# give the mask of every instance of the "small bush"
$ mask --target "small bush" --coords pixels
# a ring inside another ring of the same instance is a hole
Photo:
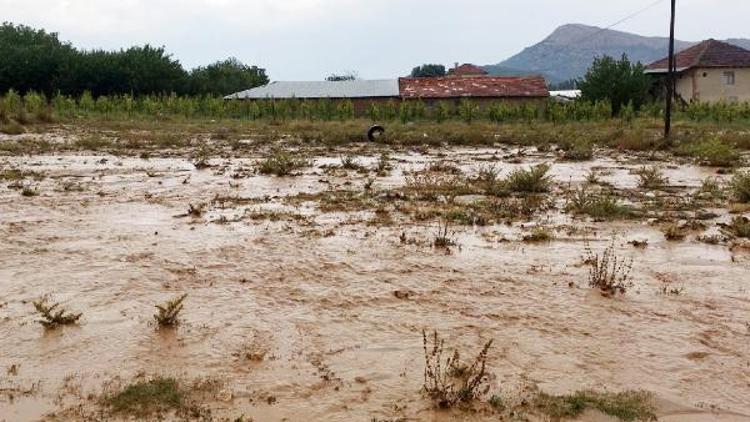
[[[584,185],[573,191],[568,197],[567,201],[566,209],[577,214],[585,214],[597,220],[608,220],[620,218],[627,218],[632,216],[634,212],[630,208],[620,204],[615,196],[608,192],[597,192],[589,191]]]
[[[723,142],[717,138],[705,140],[688,146],[683,149],[684,153],[695,158],[703,164],[719,167],[730,167],[738,165],[741,157],[739,152],[733,146]]]
[[[517,169],[510,174],[505,181],[506,188],[510,191],[520,193],[543,193],[549,191],[552,181],[551,177],[547,175],[550,168],[549,164],[540,164],[527,170],[523,169]]]
[[[738,237],[745,238],[750,238],[750,221],[747,217],[739,216],[738,217],[734,217],[732,221],[727,227],[732,234]]]
[[[25,188],[24,186],[21,192],[21,195],[25,197],[33,197],[38,195],[38,191],[30,187],[26,186]]]
[[[632,269],[632,259],[628,260],[618,257],[615,252],[614,241],[600,254],[594,254],[588,244],[586,247],[586,255],[585,262],[590,266],[589,273],[589,283],[590,287],[597,288],[606,296],[616,295],[618,293],[624,294],[629,287],[632,287],[633,283],[630,279],[630,273]]]
[[[750,170],[745,172],[739,172],[734,175],[731,181],[730,186],[735,200],[742,203],[750,203]]]
[[[429,339],[425,331],[423,331],[423,345],[425,357],[424,383],[423,388],[430,398],[440,407],[449,408],[461,403],[466,403],[478,398],[487,392],[489,388],[486,370],[486,363],[488,352],[493,342],[490,339],[470,365],[462,364],[457,350],[450,356],[443,360],[444,342],[435,331]]]
[[[531,232],[523,237],[523,242],[548,242],[554,240],[555,236],[554,232],[548,228],[542,227],[534,227]]]
[[[22,134],[26,132],[24,126],[15,121],[12,120],[7,123],[0,123],[0,133],[11,135],[18,135]]]
[[[594,153],[594,148],[592,143],[587,141],[582,141],[578,141],[573,143],[565,148],[564,147],[563,159],[571,161],[583,161],[592,160]]]
[[[155,305],[159,312],[153,316],[159,327],[175,327],[179,322],[179,314],[183,308],[183,302],[187,296],[187,294],[183,294],[183,295],[160,305]]]
[[[643,167],[636,172],[639,177],[639,187],[650,190],[661,189],[669,183],[667,177],[664,175],[662,170],[657,165],[652,167]]]
[[[164,378],[160,377],[149,381],[139,382],[128,386],[118,393],[109,397],[105,398],[104,403],[115,413],[125,414],[139,418],[145,418],[157,412],[178,409],[183,405],[184,395],[180,389],[177,380],[173,378]]]
[[[285,176],[291,174],[293,170],[307,166],[308,162],[305,160],[294,158],[290,153],[284,152],[276,152],[276,153],[268,157],[260,163],[259,170],[260,174],[268,175]]]
[[[59,303],[50,304],[49,299],[45,297],[39,300],[32,302],[35,308],[42,318],[38,322],[46,328],[51,329],[63,325],[69,325],[77,323],[83,314],[79,313],[71,313],[61,307]]]

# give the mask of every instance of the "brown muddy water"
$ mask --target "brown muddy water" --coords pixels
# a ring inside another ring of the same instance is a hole
[[[682,241],[667,241],[659,228],[645,220],[594,222],[555,210],[507,225],[449,227],[457,244],[448,251],[430,246],[438,229],[436,220],[418,221],[402,216],[387,224],[373,223],[373,210],[321,211],[314,200],[295,202],[284,197],[340,189],[359,189],[373,176],[373,190],[402,187],[405,172],[422,169],[431,162],[448,160],[470,175],[491,159],[504,175],[517,167],[550,160],[542,154],[529,154],[520,160],[510,149],[446,148],[425,152],[404,150],[391,154],[392,171],[383,178],[340,169],[326,172],[321,166],[339,163],[339,151],[313,156],[314,164],[295,177],[260,176],[252,171],[259,157],[212,159],[210,168],[199,170],[186,158],[133,158],[84,154],[0,157],[1,166],[45,175],[40,181],[28,176],[20,183],[35,188],[37,196],[22,196],[18,184],[2,181],[0,194],[0,421],[111,419],[100,411],[97,398],[110,385],[155,375],[214,380],[221,384],[205,403],[215,419],[244,417],[258,421],[299,420],[499,420],[492,412],[437,411],[421,392],[424,366],[421,330],[437,330],[466,356],[476,354],[487,340],[495,339],[488,358],[492,393],[513,401],[529,384],[554,395],[589,389],[604,391],[645,390],[655,393],[658,415],[665,421],[750,420],[750,252],[732,242],[704,243],[695,232]],[[587,244],[599,252],[613,240],[619,255],[633,258],[633,287],[624,295],[609,299],[587,287],[588,267],[581,262]],[[631,172],[644,162],[615,154],[585,163],[553,162],[551,172],[558,187],[581,185],[592,166],[602,171],[602,178],[621,189],[636,189],[638,177]],[[31,302],[44,295],[83,315],[80,324],[47,331],[39,324]],[[664,171],[678,196],[689,194],[716,170],[688,165],[667,164]],[[157,330],[153,324],[154,305],[187,292],[181,325],[175,330]],[[553,227],[556,239],[542,244],[520,241],[531,225]],[[705,232],[718,232],[716,224],[729,220],[727,209],[717,208]],[[375,151],[364,151],[358,162],[372,168],[379,158]],[[201,215],[186,215],[190,205],[206,204]],[[661,294],[664,284],[680,288],[680,295]],[[631,240],[648,240],[646,248],[631,247]],[[602,415],[584,414],[584,420],[610,420]],[[219,204],[217,196],[235,199]],[[413,242],[401,242],[402,232]]]

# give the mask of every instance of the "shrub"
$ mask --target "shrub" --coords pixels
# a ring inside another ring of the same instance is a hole
[[[589,273],[589,285],[594,288],[598,288],[604,296],[609,296],[615,295],[618,293],[624,294],[628,288],[633,285],[630,276],[633,261],[620,258],[615,254],[614,241],[600,254],[594,254],[587,243],[585,262],[590,266]]]
[[[549,191],[552,180],[547,174],[550,168],[548,164],[544,163],[533,167],[527,170],[523,169],[517,169],[510,174],[505,181],[506,188],[510,191],[521,193],[541,193]]]
[[[608,192],[597,192],[589,191],[584,185],[570,193],[567,200],[566,209],[578,214],[585,214],[595,219],[606,220],[620,218],[626,218],[632,216],[634,212],[630,208],[620,204],[615,196]]]
[[[734,175],[731,181],[730,186],[735,200],[742,203],[750,203],[750,170],[745,172],[739,172]]]
[[[183,295],[159,305],[155,305],[158,311],[158,313],[154,315],[154,319],[160,327],[171,327],[176,326],[179,322],[179,314],[183,308],[183,303],[187,296],[187,294],[183,294]]]
[[[42,318],[38,322],[46,328],[51,329],[63,325],[69,325],[77,323],[83,313],[71,313],[61,307],[59,303],[50,304],[48,298],[45,297],[41,299],[33,302],[35,308]]]
[[[653,166],[651,167],[643,167],[635,172],[639,177],[639,185],[641,188],[653,190],[654,189],[660,189],[668,184],[668,180],[659,166]]]
[[[733,218],[732,222],[727,227],[732,234],[738,237],[745,238],[750,238],[750,221],[747,217],[739,216]]]
[[[573,161],[585,161],[589,160],[593,158],[594,150],[593,145],[590,141],[580,140],[565,148],[564,147],[563,159]]]
[[[469,402],[485,394],[489,388],[486,367],[487,354],[493,342],[490,339],[470,365],[462,364],[457,350],[443,361],[444,342],[435,331],[430,338],[431,344],[425,331],[423,331],[423,345],[425,357],[424,383],[423,388],[428,395],[439,407],[448,408],[455,406],[456,404]]]
[[[25,129],[24,126],[13,120],[8,121],[10,122],[4,123],[0,122],[0,132],[9,135],[17,135],[25,133]]]
[[[287,152],[276,152],[260,163],[259,170],[260,173],[266,175],[272,174],[278,176],[285,176],[290,174],[294,170],[308,165],[308,161],[301,159],[297,159]]]
[[[683,148],[682,152],[697,159],[701,163],[711,166],[722,167],[730,167],[738,165],[741,157],[737,149],[717,138],[711,138],[687,146]]]

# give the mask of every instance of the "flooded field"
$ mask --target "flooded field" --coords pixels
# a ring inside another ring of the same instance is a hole
[[[750,207],[732,200],[727,188],[734,174],[666,157],[597,150],[593,161],[563,161],[559,151],[511,147],[391,147],[373,144],[299,149],[280,146],[250,146],[241,152],[200,156],[178,150],[149,155],[76,152],[0,156],[0,413],[0,421],[53,420],[93,420],[127,418],[107,397],[131,384],[161,377],[175,378],[186,391],[176,412],[169,407],[142,418],[278,421],[317,420],[552,420],[556,417],[534,405],[536,394],[563,395],[580,391],[615,392],[644,390],[652,395],[653,413],[663,421],[750,421],[750,242],[739,227]],[[469,362],[490,339],[483,391],[473,402],[441,410],[425,392],[423,331],[440,333],[447,349],[458,351]],[[621,294],[605,294],[589,285],[592,256],[603,256],[607,249],[631,269]],[[43,298],[81,316],[77,324],[45,329],[32,302]],[[160,329],[154,320],[155,306],[187,293],[177,327]],[[511,188],[512,175],[548,164],[544,189]],[[571,418],[592,421],[618,420],[591,408]]]

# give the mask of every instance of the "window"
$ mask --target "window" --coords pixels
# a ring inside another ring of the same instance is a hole
[[[734,85],[735,83],[735,72],[733,71],[727,71],[723,73],[724,77],[724,81],[725,85]]]

